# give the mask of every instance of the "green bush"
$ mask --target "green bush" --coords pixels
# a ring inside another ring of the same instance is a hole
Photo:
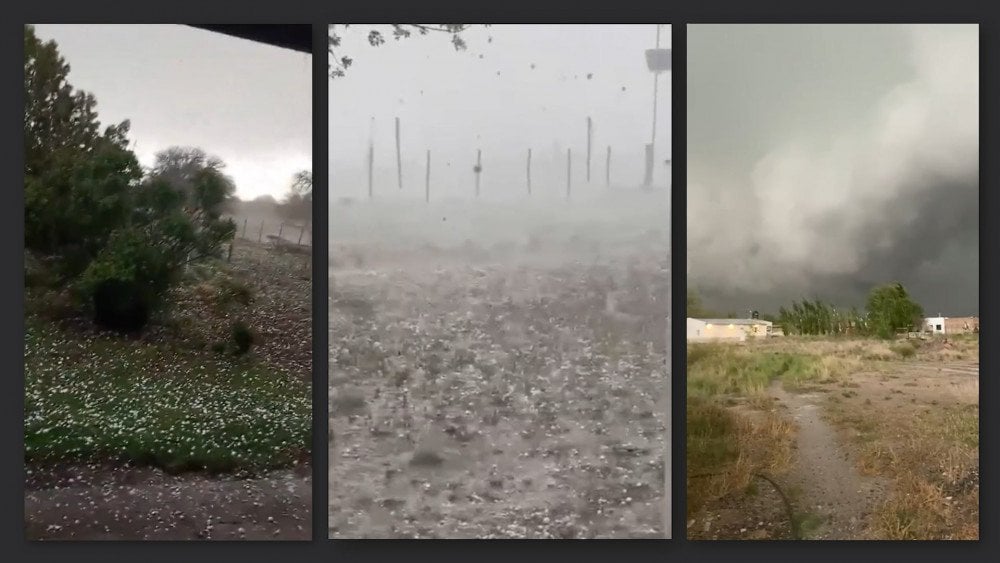
[[[134,229],[118,231],[82,274],[77,284],[77,291],[84,302],[92,306],[95,323],[109,329],[131,332],[141,330],[148,321],[154,309],[158,307],[177,270],[163,250],[150,243],[144,233]]]
[[[220,277],[216,283],[216,302],[220,307],[224,307],[231,303],[236,303],[243,306],[249,306],[253,301],[253,292],[247,284],[227,276],[225,277]]]
[[[254,339],[251,329],[242,321],[236,321],[232,327],[232,339],[234,347],[234,353],[237,355],[242,355],[247,353],[253,344]]]

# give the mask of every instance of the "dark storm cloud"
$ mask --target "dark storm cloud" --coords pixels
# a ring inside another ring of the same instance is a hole
[[[710,305],[737,311],[750,307],[773,309],[794,299],[819,296],[846,305],[861,304],[870,286],[894,280],[902,281],[928,310],[954,316],[978,312],[978,31],[975,26],[695,26],[690,30],[689,133],[688,246],[690,284],[703,292]],[[724,82],[741,87],[720,88]]]

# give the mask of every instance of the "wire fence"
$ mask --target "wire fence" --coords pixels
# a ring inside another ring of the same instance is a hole
[[[246,217],[232,216],[231,218],[237,226],[235,238],[263,244],[271,244],[277,246],[292,245],[308,247],[312,247],[312,233],[311,222],[300,222],[280,221]]]
[[[588,192],[631,186],[650,188],[670,186],[670,155],[656,153],[653,144],[637,139],[624,147],[603,143],[594,136],[594,120],[588,116],[581,121],[580,136],[570,143],[554,142],[551,149],[527,146],[520,149],[508,147],[500,154],[472,145],[461,155],[401,142],[402,126],[398,116],[394,121],[395,142],[370,140],[364,151],[364,164],[360,167],[350,166],[338,167],[333,185],[363,187],[350,195],[363,199],[377,199],[381,195],[415,195],[428,203],[443,197],[462,196],[473,199],[501,195],[508,197],[519,193],[529,198],[550,195],[569,200],[579,191]]]

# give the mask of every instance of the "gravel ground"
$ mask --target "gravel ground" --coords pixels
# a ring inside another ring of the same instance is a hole
[[[470,242],[447,250],[431,246],[394,253],[366,246],[339,246],[331,259],[331,353],[330,536],[337,538],[660,538],[666,500],[664,488],[664,457],[666,445],[666,301],[669,295],[666,245],[657,233],[646,233],[613,248],[575,235],[565,240],[530,240],[527,247],[499,244],[487,249]]]

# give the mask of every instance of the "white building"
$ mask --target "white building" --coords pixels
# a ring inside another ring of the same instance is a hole
[[[923,328],[923,332],[929,332],[935,334],[945,334],[945,317],[941,316],[937,317],[929,317],[924,319]]]
[[[749,338],[764,338],[772,334],[773,324],[769,321],[758,319],[703,319],[687,318],[687,340],[695,342],[702,341],[732,341],[741,342]]]
[[[922,332],[938,335],[952,335],[959,334],[978,333],[979,329],[979,316],[953,317],[946,317],[940,316],[924,318]]]

